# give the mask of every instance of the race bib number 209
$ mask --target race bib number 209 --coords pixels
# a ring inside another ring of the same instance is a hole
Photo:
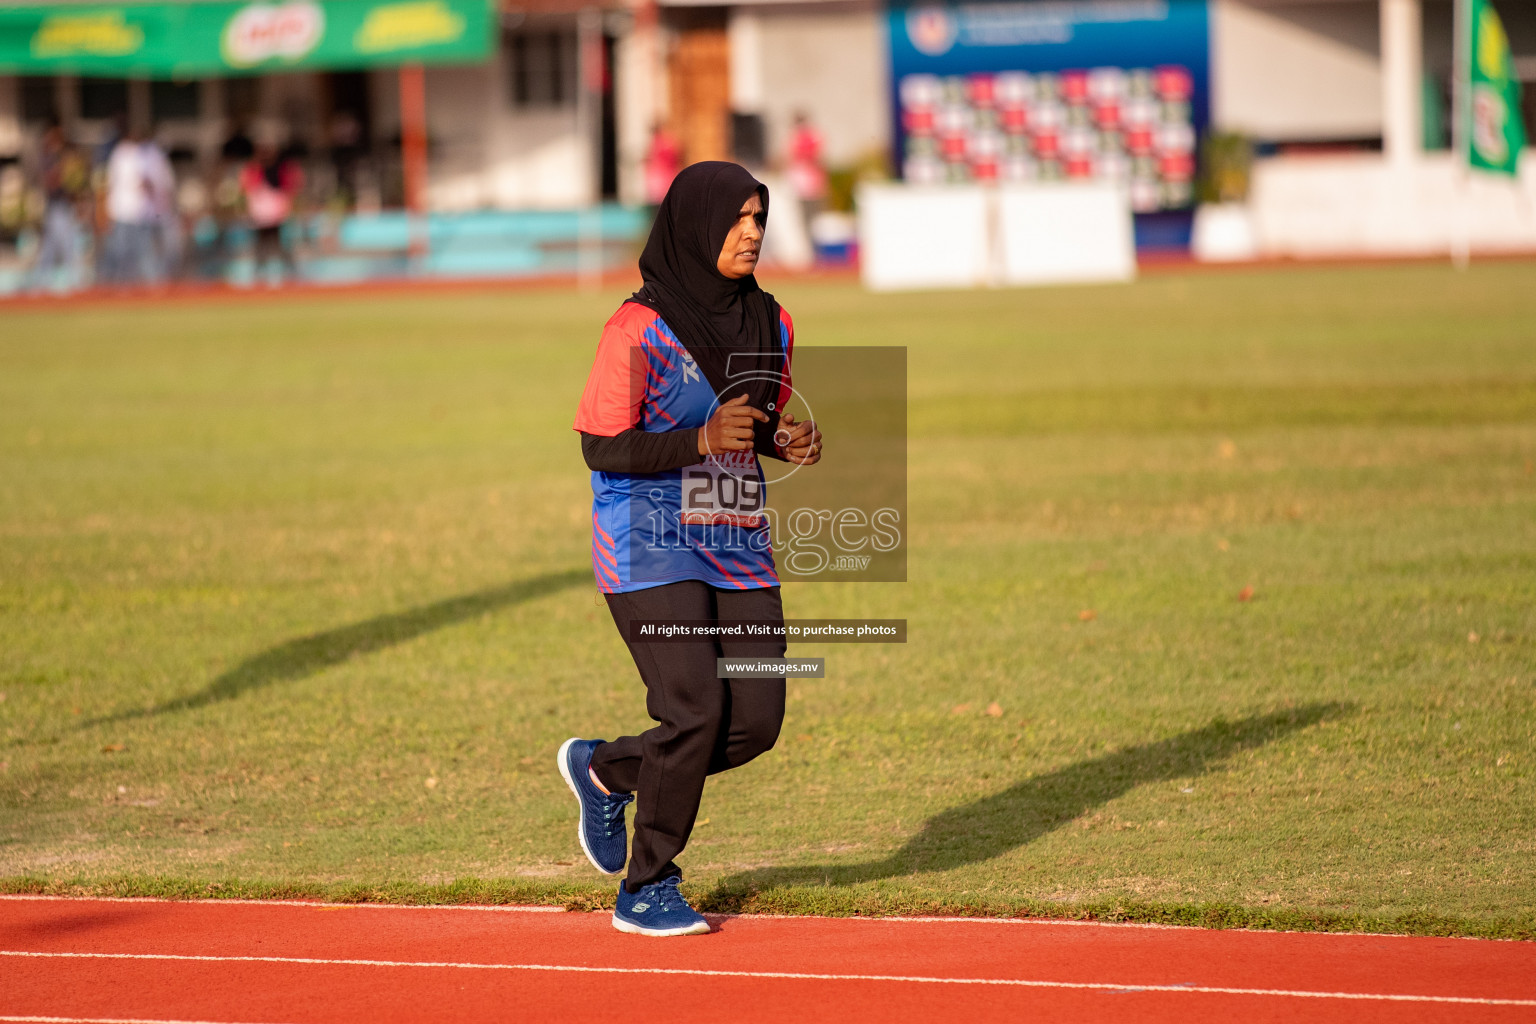
[[[764,523],[765,489],[759,475],[755,452],[748,451],[711,454],[704,463],[682,469],[680,521],[689,525],[727,524],[745,527],[757,527]]]

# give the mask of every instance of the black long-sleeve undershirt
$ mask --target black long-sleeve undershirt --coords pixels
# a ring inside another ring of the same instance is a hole
[[[659,473],[703,462],[698,453],[698,428],[659,432],[646,431],[636,428],[630,428],[612,437],[581,432],[583,456],[589,469],[602,472],[638,474]]]
[[[614,473],[646,474],[663,472],[700,463],[704,460],[698,453],[698,427],[669,431],[645,431],[638,428],[630,428],[612,437],[581,432],[583,455],[588,468],[594,471]],[[759,454],[782,460],[783,456],[772,444],[772,435],[758,430],[755,447]]]

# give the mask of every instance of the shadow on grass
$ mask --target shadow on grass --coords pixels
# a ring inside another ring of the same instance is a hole
[[[253,656],[213,680],[200,692],[147,708],[126,711],[81,722],[80,728],[123,722],[181,710],[195,710],[276,683],[300,679],[360,655],[369,654],[505,606],[523,603],[592,580],[589,569],[576,569],[546,574],[501,586],[478,591],[291,640]]]
[[[721,879],[703,902],[710,910],[724,912],[739,910],[747,900],[765,889],[800,886],[845,886],[922,872],[939,872],[993,859],[1046,835],[1142,784],[1200,776],[1236,753],[1262,746],[1322,721],[1349,713],[1351,706],[1330,701],[1229,722],[1219,718],[1204,727],[1160,741],[1138,745],[1024,780],[994,795],[933,815],[900,849],[882,859],[865,863],[760,868]]]

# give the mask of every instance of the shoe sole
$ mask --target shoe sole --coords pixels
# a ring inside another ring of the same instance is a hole
[[[654,937],[669,937],[707,933],[711,930],[707,921],[701,921],[693,925],[678,928],[666,929],[648,929],[625,920],[616,913],[612,917],[612,922],[615,929],[624,933]]]
[[[580,846],[590,863],[601,873],[611,877],[623,872],[623,866],[612,871],[603,868],[589,848],[584,834],[583,823],[585,808],[575,782],[570,773],[568,754],[572,744],[579,741],[580,737],[573,737],[563,743],[557,753],[557,767],[562,777],[577,800],[579,812],[577,826],[577,835]]]

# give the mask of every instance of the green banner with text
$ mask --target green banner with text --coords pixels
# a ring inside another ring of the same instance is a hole
[[[1501,21],[1489,0],[1471,0],[1468,64],[1470,81],[1470,151],[1467,156],[1473,168],[1513,175],[1517,173],[1520,154],[1526,142],[1521,107],[1521,84],[1515,73],[1508,39]]]
[[[0,73],[70,73],[105,76],[184,78],[304,69],[358,69],[407,63],[469,63],[487,59],[492,53],[492,0],[274,0],[270,2],[209,2],[88,4],[60,3],[0,6]]]

